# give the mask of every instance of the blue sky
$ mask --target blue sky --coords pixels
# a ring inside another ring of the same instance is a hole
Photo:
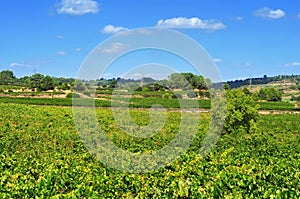
[[[1,27],[0,36],[0,70],[12,70],[19,77],[32,74],[36,72],[53,76],[75,77],[80,66],[90,51],[95,48],[98,44],[118,32],[143,27],[162,27],[171,28],[189,36],[203,46],[209,54],[215,61],[223,80],[228,80],[266,75],[270,76],[281,74],[300,74],[300,2],[296,0],[285,1],[279,0],[226,1],[216,0],[153,0],[149,1],[119,0],[46,0],[42,1],[32,0],[1,0],[0,23]],[[133,59],[140,60],[135,63],[127,62],[116,64],[110,68],[108,76],[121,76],[131,68],[130,64],[143,64],[143,61],[152,61],[165,63],[165,59],[171,59],[169,55],[156,56],[156,59],[150,58],[144,60],[144,56],[153,56],[153,52],[146,52],[142,55],[138,53]],[[168,63],[182,73],[191,70],[180,61],[175,63],[176,58]]]

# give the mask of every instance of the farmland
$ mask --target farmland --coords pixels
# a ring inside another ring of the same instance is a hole
[[[259,120],[257,132],[250,134],[245,133],[241,134],[235,133],[222,136],[211,152],[206,157],[200,157],[198,153],[209,123],[210,116],[207,112],[200,115],[200,120],[196,137],[189,149],[182,157],[165,167],[151,173],[133,174],[118,171],[106,166],[97,160],[86,149],[79,138],[72,116],[72,111],[71,107],[40,106],[24,104],[13,104],[8,101],[0,104],[0,173],[0,198],[30,198],[39,197],[46,198],[50,197],[63,198],[156,198],[219,198],[223,197],[236,198],[300,198],[300,180],[300,136],[299,115],[288,114],[268,115],[262,115]],[[180,112],[167,112],[166,123],[162,131],[150,139],[134,138],[122,133],[114,121],[111,109],[97,108],[96,112],[98,121],[106,136],[118,146],[125,150],[143,153],[159,149],[168,143],[174,137],[180,117]],[[143,125],[149,123],[148,110],[133,110],[131,115],[136,124]],[[195,113],[191,113],[192,120]]]

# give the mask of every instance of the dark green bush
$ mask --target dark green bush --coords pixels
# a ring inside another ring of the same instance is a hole
[[[66,98],[80,98],[80,95],[75,93],[71,93],[67,94]]]

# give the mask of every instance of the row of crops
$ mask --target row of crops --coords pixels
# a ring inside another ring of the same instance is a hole
[[[59,198],[224,198],[300,198],[300,180],[300,136],[299,115],[286,114],[276,115],[264,115],[260,117],[257,132],[250,134],[233,134],[222,136],[209,154],[204,157],[199,156],[199,149],[208,128],[210,118],[209,114],[204,113],[200,115],[200,120],[196,136],[188,151],[174,162],[159,170],[148,173],[136,174],[119,171],[105,165],[89,153],[79,138],[70,107],[37,106],[7,103],[0,103],[0,198],[33,198],[37,197],[46,198],[52,197]],[[179,112],[167,112],[165,125],[158,134],[150,138],[137,138],[130,136],[119,128],[110,109],[96,109],[97,121],[109,139],[122,149],[136,153],[148,153],[161,148],[171,141],[176,135],[181,116]],[[145,110],[133,110],[130,115],[136,124],[144,126],[150,123],[149,111]],[[192,112],[189,120],[193,120],[196,116]]]
[[[166,108],[180,108],[181,106],[180,102],[176,99],[172,99],[156,98],[155,97],[149,98],[131,98],[113,97],[115,98],[103,99],[95,99],[95,106],[98,107],[124,106],[124,104],[128,104],[128,106],[138,108],[149,108],[155,104],[159,104]],[[13,103],[17,104],[38,105],[65,106],[72,106],[72,98],[23,98],[19,97],[15,98],[9,97],[0,97],[0,103]],[[287,102],[253,102],[253,106],[259,104],[261,110],[281,110],[296,111],[300,111],[300,109],[295,107],[294,104]],[[209,100],[198,100],[198,108],[208,109],[212,106]],[[189,99],[183,99],[181,100],[186,108],[195,108],[195,100]],[[90,99],[74,99],[76,104],[87,104],[83,101],[87,101]]]

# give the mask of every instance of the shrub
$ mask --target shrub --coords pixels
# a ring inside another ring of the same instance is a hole
[[[75,93],[71,93],[67,94],[66,98],[80,98],[80,95]]]
[[[187,94],[187,95],[189,98],[193,98],[197,97],[197,95],[193,90],[189,90]]]
[[[300,101],[300,96],[297,96],[297,97],[294,95],[291,96],[291,101]]]
[[[170,93],[166,93],[164,94],[163,94],[162,98],[169,99],[171,98],[171,94]]]
[[[256,122],[259,116],[258,111],[259,106],[258,105],[252,106],[251,107],[252,101],[251,97],[247,95],[243,92],[239,90],[235,89],[234,89],[230,91],[227,91],[226,96],[227,94],[226,114],[224,126],[223,131],[224,129],[224,133],[229,134],[233,132],[244,131],[250,133],[256,130]]]
[[[171,97],[171,98],[175,98],[182,99],[182,95],[179,93],[173,93]]]
[[[274,88],[261,88],[259,91],[254,93],[253,98],[255,100],[263,100],[276,102],[277,101],[281,101],[282,99],[282,94],[278,89]]]

